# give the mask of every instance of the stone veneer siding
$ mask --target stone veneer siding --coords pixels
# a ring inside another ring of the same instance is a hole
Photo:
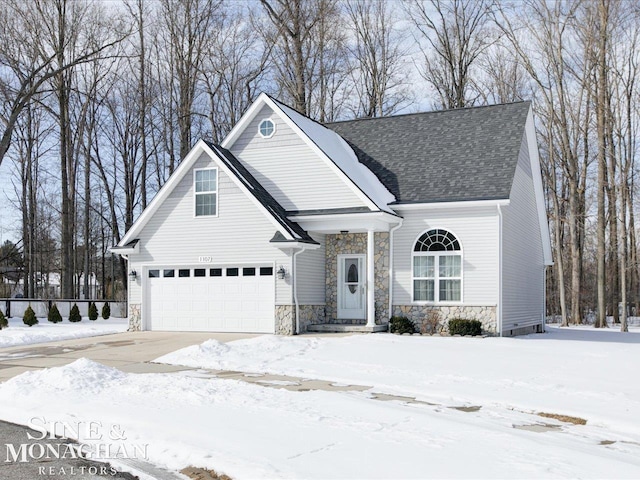
[[[275,333],[281,335],[295,335],[295,305],[275,305]]]
[[[337,319],[337,281],[338,255],[345,254],[367,254],[367,233],[349,233],[347,234],[327,234],[325,239],[326,295],[326,323],[366,324],[366,320]],[[389,287],[389,232],[375,232],[374,237],[374,269],[375,291],[375,314],[376,324],[383,324],[388,321]]]
[[[487,334],[497,334],[496,313],[496,306],[443,306],[421,305],[393,305],[393,312],[394,316],[405,316],[411,320],[419,332],[423,320],[425,319],[428,312],[435,310],[440,312],[441,318],[439,325],[439,329],[444,333],[448,333],[448,320],[455,318],[461,318],[481,321],[483,332]]]
[[[275,333],[281,335],[294,335],[296,326],[295,317],[296,305],[277,305],[275,308]],[[325,323],[325,305],[299,305],[300,320],[299,321],[300,333],[305,333],[308,325]]]
[[[321,324],[325,323],[325,305],[299,305],[300,320],[299,321],[300,333],[306,332],[307,326],[315,324]]]
[[[129,324],[128,331],[142,331],[141,320],[141,304],[129,304],[128,320]]]

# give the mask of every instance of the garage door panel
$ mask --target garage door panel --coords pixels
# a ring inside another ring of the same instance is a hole
[[[153,267],[154,275],[159,271],[158,277],[146,278],[147,306],[145,310],[146,327],[153,330],[274,333],[275,287],[272,267],[257,264],[253,266],[209,268],[181,266],[177,267]],[[268,275],[259,275],[260,271],[268,271]]]

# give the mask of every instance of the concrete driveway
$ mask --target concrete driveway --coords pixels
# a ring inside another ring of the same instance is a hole
[[[166,372],[184,370],[184,368],[152,364],[147,363],[170,352],[192,345],[199,344],[211,338],[224,342],[254,337],[259,335],[227,333],[195,332],[128,332],[103,336],[69,340],[0,349],[0,383],[26,371],[64,365],[84,357],[121,370],[125,372],[140,373]]]

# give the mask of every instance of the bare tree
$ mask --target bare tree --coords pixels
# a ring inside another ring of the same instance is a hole
[[[414,0],[408,4],[408,11],[417,31],[416,39],[423,53],[423,65],[420,71],[421,76],[434,87],[438,96],[437,105],[442,108],[458,108],[473,105],[479,96],[474,87],[475,79],[473,69],[480,56],[492,42],[487,28],[491,15],[492,2],[488,0]]]
[[[525,69],[516,56],[509,52],[506,46],[496,45],[496,48],[488,50],[479,60],[479,65],[484,74],[478,80],[476,84],[483,103],[488,104],[499,104],[527,100],[533,98],[533,93],[529,83],[529,77]]]
[[[327,121],[336,116],[334,106],[330,104],[344,76],[340,74],[340,56],[344,53],[342,35],[340,31],[341,18],[337,0],[259,0],[272,26],[270,30],[266,24],[260,27],[267,42],[274,45],[272,52],[276,76],[275,80],[285,101],[291,101],[296,110],[308,116],[314,116],[321,121]]]
[[[501,6],[494,19],[520,64],[526,71],[535,84],[538,101],[535,108],[545,132],[544,137],[547,143],[549,165],[543,169],[554,212],[553,224],[556,249],[554,259],[559,293],[563,297],[565,289],[565,262],[570,265],[570,313],[566,310],[564,298],[560,298],[562,323],[566,325],[570,318],[572,323],[582,323],[582,269],[584,244],[583,240],[585,209],[584,203],[588,168],[590,160],[588,148],[590,108],[589,95],[592,68],[591,49],[591,37],[587,35],[580,37],[575,33],[579,25],[578,15],[582,2],[578,0],[559,1],[551,4],[543,0],[530,0],[517,6],[518,11],[507,11]],[[569,235],[569,258],[564,260],[561,240],[567,227]]]
[[[12,75],[3,75],[0,79],[0,93],[5,110],[4,127],[0,134],[0,165],[11,145],[11,138],[19,117],[30,101],[40,92],[48,88],[48,83],[66,71],[86,62],[110,56],[112,49],[129,34],[117,28],[112,30],[110,36],[91,48],[69,49],[69,44],[62,42],[52,43],[43,48],[40,38],[43,28],[49,26],[52,20],[50,8],[55,2],[51,0],[35,0],[31,2],[24,2],[20,0],[6,0],[0,4],[0,65],[5,67],[5,73],[12,71]],[[65,50],[70,50],[67,55],[62,55]],[[60,6],[68,2],[57,2]]]
[[[37,237],[39,218],[39,204],[45,191],[44,187],[50,179],[44,163],[38,160],[47,154],[46,143],[51,135],[52,125],[48,122],[45,110],[33,101],[26,106],[16,125],[15,134],[15,148],[9,154],[9,158],[13,158],[17,166],[16,170],[19,175],[19,181],[16,185],[16,196],[19,200],[19,209],[21,213],[23,257],[24,261],[23,283],[24,287],[23,294],[28,298],[36,298],[36,282],[38,271],[37,260],[40,254],[39,248],[42,244]]]
[[[162,26],[166,31],[165,45],[169,51],[166,59],[173,75],[172,86],[175,90],[175,114],[179,135],[179,147],[178,156],[180,160],[186,156],[192,146],[192,131],[194,115],[193,110],[197,92],[196,86],[201,78],[201,70],[206,56],[210,53],[211,39],[216,28],[222,24],[220,4],[222,0],[185,0],[181,2],[174,2],[170,0],[162,0],[160,11]],[[171,156],[169,164],[169,173],[173,172],[176,166],[175,157]]]
[[[407,77],[401,45],[403,39],[398,29],[396,16],[390,4],[384,0],[373,0],[364,2],[360,0],[349,0],[345,6],[355,38],[350,51],[354,66],[352,73],[356,103],[352,110],[356,117],[378,117],[392,114],[398,109],[407,105],[411,101],[407,85]]]
[[[609,16],[609,0],[598,0],[597,5],[595,60],[597,68],[594,97],[596,109],[597,143],[597,229],[596,235],[597,247],[596,257],[597,261],[597,313],[595,325],[598,328],[607,327],[606,316],[606,307],[605,286],[606,276],[605,267],[606,245],[606,227],[605,206],[607,158],[606,129],[607,117],[607,60]]]
[[[147,67],[148,58],[147,60],[148,53],[146,47],[146,29],[147,19],[152,15],[144,0],[129,0],[125,5],[126,10],[135,23],[135,28],[137,35],[138,83],[138,97],[139,111],[138,126],[141,145],[141,178],[140,187],[141,209],[146,208],[148,199],[147,186],[147,175],[149,155],[147,148],[148,144],[147,137],[147,121],[149,113],[149,83]]]
[[[215,142],[220,142],[233,127],[259,94],[262,89],[266,88],[265,79],[271,47],[264,42],[262,35],[256,35],[252,24],[246,20],[252,14],[243,8],[226,11],[225,28],[219,30],[214,37],[211,52],[203,63],[203,88],[208,99],[208,117],[210,124],[211,136]]]

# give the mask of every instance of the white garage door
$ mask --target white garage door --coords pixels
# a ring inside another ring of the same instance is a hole
[[[145,311],[146,325],[149,330],[267,333],[274,333],[275,285],[273,267],[262,265],[242,265],[225,267],[152,267],[147,270],[146,277],[147,302]]]

